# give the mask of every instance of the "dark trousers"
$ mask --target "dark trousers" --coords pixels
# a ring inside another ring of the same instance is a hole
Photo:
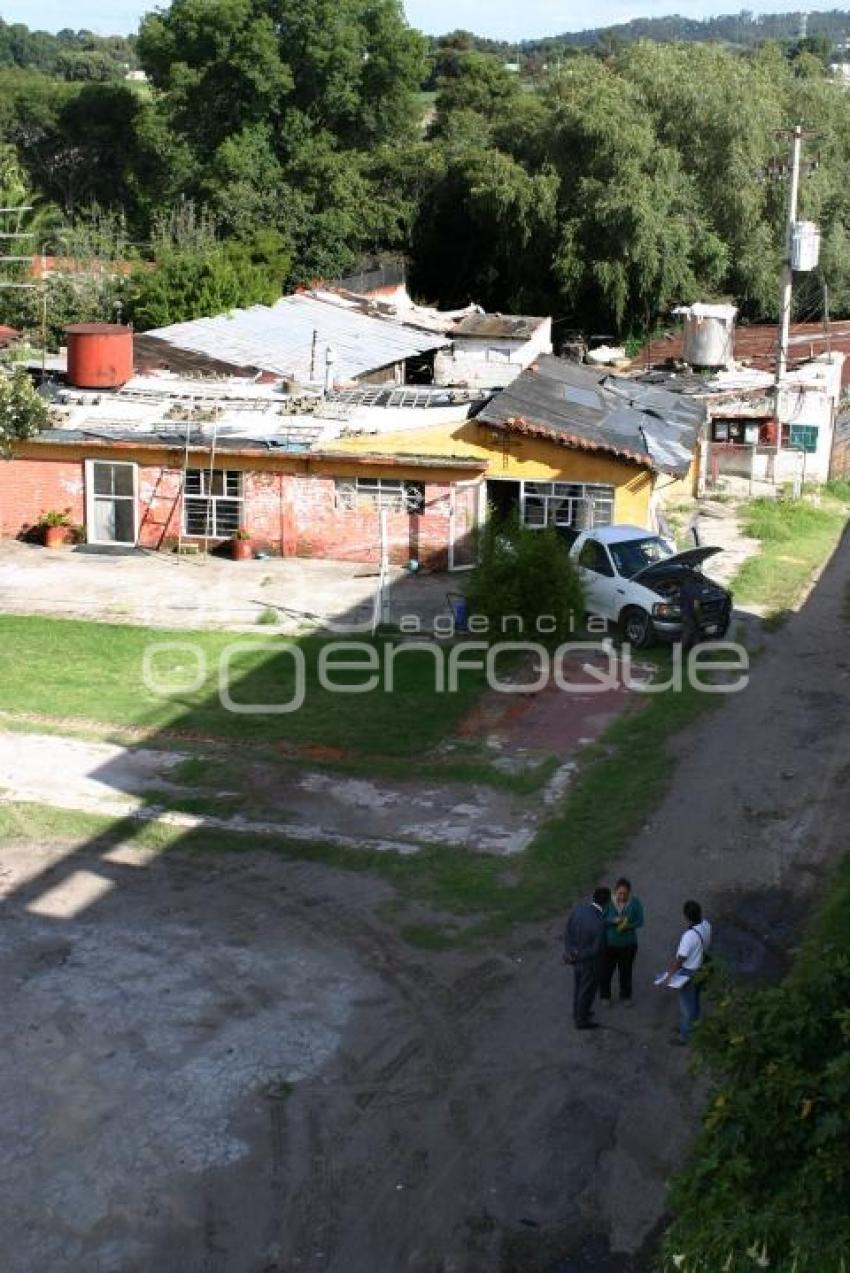
[[[701,627],[695,615],[682,614],[682,625],[681,644],[683,652],[687,653],[697,644],[701,641],[702,637]]]
[[[621,1000],[629,1000],[632,995],[632,976],[633,966],[637,951],[637,944],[626,946],[606,946],[604,954],[604,960],[600,990],[600,999],[607,1000],[611,998],[613,977],[616,970],[618,974],[620,996]]]
[[[574,986],[573,1015],[574,1025],[584,1025],[589,1021],[592,1014],[592,1007],[599,984],[599,968],[596,960],[585,960],[574,964]]]

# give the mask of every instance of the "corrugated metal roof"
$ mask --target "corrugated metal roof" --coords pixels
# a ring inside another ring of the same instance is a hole
[[[333,349],[333,383],[345,383],[408,358],[440,348],[448,343],[445,336],[433,335],[301,294],[283,298],[272,306],[259,305],[211,318],[205,318],[159,328],[145,335],[174,347],[237,367],[268,371],[309,384],[324,381],[327,349]]]
[[[688,469],[707,413],[702,405],[692,400],[636,381],[598,371],[549,355],[542,355],[535,366],[522,374],[479,413],[478,421],[511,430],[549,437],[568,446],[604,451],[663,472],[682,475]]]

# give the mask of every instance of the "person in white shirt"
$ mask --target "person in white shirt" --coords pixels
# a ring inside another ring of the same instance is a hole
[[[680,1045],[687,1045],[693,1026],[700,1016],[700,997],[701,987],[697,976],[703,965],[711,944],[712,932],[710,923],[704,918],[700,904],[689,899],[684,905],[683,912],[688,925],[681,937],[675,957],[667,972],[667,979],[677,974],[688,979],[678,990],[680,1022],[677,1037],[672,1041]]]

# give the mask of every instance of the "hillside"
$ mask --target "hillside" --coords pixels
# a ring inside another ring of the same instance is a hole
[[[570,49],[587,49],[602,44],[617,46],[644,40],[660,42],[721,43],[742,48],[753,48],[767,41],[792,41],[800,37],[800,11],[757,15],[743,11],[699,20],[677,15],[633,19],[627,23],[569,32],[513,43],[478,37],[473,33],[457,32],[438,38],[437,45],[458,45],[463,39],[467,46],[508,60],[527,59],[533,62],[543,57],[551,57]],[[812,12],[808,16],[807,33],[809,37],[824,36],[834,45],[850,38],[850,9]]]

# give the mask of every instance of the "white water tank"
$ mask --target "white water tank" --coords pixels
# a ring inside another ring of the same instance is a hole
[[[810,272],[816,269],[819,260],[820,242],[820,233],[816,224],[810,221],[799,221],[794,224],[792,230],[791,253],[791,267],[794,272]]]
[[[684,320],[684,360],[692,366],[700,368],[717,368],[730,366],[733,362],[734,346],[734,327],[737,308],[727,304],[696,304],[679,307],[672,312],[682,315]]]

